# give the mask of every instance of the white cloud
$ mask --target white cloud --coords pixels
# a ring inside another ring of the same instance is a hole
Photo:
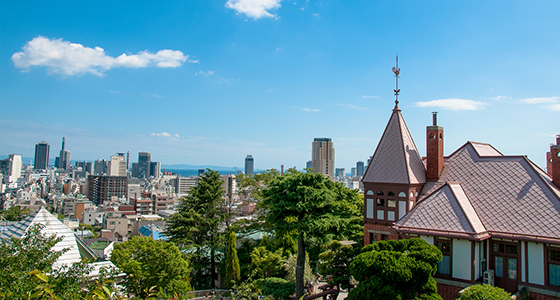
[[[363,95],[362,98],[377,98],[377,96],[373,96]]]
[[[20,68],[28,72],[31,66],[42,66],[47,67],[48,74],[75,75],[90,73],[102,77],[104,72],[112,68],[142,68],[153,66],[160,68],[175,68],[181,66],[185,61],[194,62],[199,62],[188,60],[189,56],[177,50],[161,50],[155,53],[148,52],[147,50],[138,52],[138,54],[128,55],[124,53],[117,57],[112,57],[105,54],[104,49],[98,47],[92,48],[60,39],[50,39],[46,37],[38,36],[30,41],[23,47],[23,51],[14,53],[11,58],[16,68]]]
[[[228,0],[225,6],[228,8],[235,10],[239,14],[244,14],[249,17],[256,19],[267,17],[275,17],[277,16],[269,12],[271,10],[277,9],[281,6],[280,3],[283,0]]]
[[[313,13],[313,16],[318,17],[320,17],[320,14],[316,13]]]
[[[366,109],[367,108],[361,107],[359,107],[355,105],[349,104],[339,104],[339,106],[344,106],[349,107],[353,109],[360,110]]]
[[[302,108],[302,111],[307,112],[319,112],[322,110],[318,109],[304,108]]]
[[[200,72],[196,72],[195,75],[203,75],[207,77],[213,75],[214,73],[214,71],[208,71],[206,72],[202,71],[198,71]]]
[[[420,107],[439,107],[444,109],[455,110],[477,110],[483,108],[488,103],[473,101],[475,100],[459,99],[452,98],[448,99],[442,99],[434,100],[423,102],[417,102],[416,105]]]
[[[521,102],[529,104],[541,104],[552,103],[556,103],[560,101],[560,98],[558,97],[538,97],[536,98],[531,98],[521,99]]]
[[[553,104],[548,107],[550,109],[556,111],[560,111],[560,103],[555,103],[557,104]]]
[[[507,100],[511,99],[513,97],[504,96],[500,95],[496,97],[491,97],[492,100],[500,101]]]
[[[152,136],[165,137],[170,137],[171,135],[169,133],[165,132],[160,132],[162,133],[153,133],[149,134]]]

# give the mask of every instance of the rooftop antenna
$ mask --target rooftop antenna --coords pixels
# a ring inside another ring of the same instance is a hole
[[[396,55],[396,66],[392,68],[393,73],[395,74],[396,82],[396,87],[394,90],[396,98],[395,102],[397,106],[399,102],[398,100],[398,97],[400,90],[398,87],[398,81],[400,72],[400,68],[398,68],[398,52]]]

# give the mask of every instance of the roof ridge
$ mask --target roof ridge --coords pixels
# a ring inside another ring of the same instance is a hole
[[[469,207],[475,215],[478,220],[478,221],[484,230],[485,231],[487,231],[477,212],[472,205],[471,201],[470,200],[466,194],[465,194],[460,182],[446,182],[448,183],[444,184],[449,186],[451,191],[455,198],[455,201],[457,201],[467,221],[471,227],[474,233],[478,234],[479,233],[475,227],[474,223],[473,225],[473,220],[469,217],[469,213],[465,210],[468,209],[463,205],[467,205],[471,206]],[[452,185],[457,185],[457,186],[460,190],[464,196],[464,198],[469,202],[467,203],[463,203],[459,198],[455,190]]]

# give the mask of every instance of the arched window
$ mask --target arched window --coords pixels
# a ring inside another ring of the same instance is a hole
[[[400,192],[398,195],[398,197],[406,197],[406,194],[404,192]]]
[[[429,138],[431,139],[435,139],[436,137],[437,136],[433,133],[431,133]]]
[[[414,193],[412,192],[410,192],[410,198],[413,198],[414,197]]]
[[[395,196],[394,192],[390,191],[388,194],[388,196]]]
[[[367,193],[367,195],[374,195],[374,192],[372,190],[368,190]]]
[[[556,156],[559,157],[560,157],[560,152],[558,152]]]
[[[439,139],[442,140],[443,139],[443,135],[441,132],[439,135]]]
[[[379,190],[378,192],[377,190],[377,195],[384,195],[384,193],[383,192]]]

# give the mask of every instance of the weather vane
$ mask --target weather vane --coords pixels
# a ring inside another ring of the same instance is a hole
[[[393,67],[392,70],[395,75],[396,81],[396,87],[394,90],[396,98],[395,103],[397,104],[399,103],[398,98],[398,97],[400,90],[398,87],[398,81],[400,72],[400,68],[398,68],[398,53],[396,56],[396,67]]]

